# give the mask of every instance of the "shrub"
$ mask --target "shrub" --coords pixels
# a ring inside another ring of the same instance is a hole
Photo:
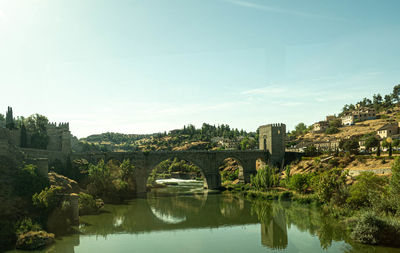
[[[376,175],[370,171],[366,171],[368,172],[363,172],[358,176],[356,178],[357,181],[351,186],[349,191],[350,197],[345,201],[355,207],[370,206],[372,201],[372,197],[382,196],[385,192],[384,185],[387,183],[385,177],[380,177]]]
[[[339,129],[338,128],[334,126],[331,126],[327,128],[325,132],[327,134],[335,134],[339,132]]]
[[[16,176],[14,180],[15,190],[16,195],[23,197],[27,197],[31,198],[33,194],[41,192],[44,188],[49,186],[49,180],[45,177],[40,175],[36,166],[30,164],[23,167],[23,168],[17,171]]]
[[[39,231],[42,229],[41,225],[37,223],[32,221],[31,218],[27,217],[26,217],[18,222],[17,221],[16,228],[16,234],[19,235],[26,233],[30,231]]]
[[[47,214],[51,212],[57,207],[59,206],[63,198],[63,196],[62,187],[54,186],[49,187],[51,188],[46,188],[39,193],[40,194],[36,193],[32,196],[32,199],[34,206],[38,208],[42,211]]]
[[[279,176],[275,174],[272,168],[271,169],[268,165],[264,168],[262,168],[258,170],[256,175],[255,176],[251,175],[251,182],[252,186],[258,190],[265,190],[272,187],[279,185]]]
[[[341,169],[337,168],[333,168],[335,169],[328,170],[313,178],[312,183],[315,191],[320,202],[325,203],[329,203],[334,196],[335,200],[339,202],[343,201],[342,197],[345,197],[346,187],[346,181],[347,173]]]
[[[370,244],[374,245],[375,244],[387,245],[396,246],[400,245],[398,238],[400,229],[398,222],[394,221],[389,218],[384,219],[380,217],[374,212],[367,211],[362,213],[358,218],[358,220],[350,236],[355,240],[361,243]]]
[[[308,188],[309,188],[310,184],[310,178],[309,174],[293,174],[290,179],[289,188],[294,190],[300,193],[305,193]]]

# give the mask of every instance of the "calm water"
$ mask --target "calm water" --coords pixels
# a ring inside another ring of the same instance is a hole
[[[279,251],[292,252],[400,252],[396,249],[350,244],[346,234],[336,221],[322,215],[316,207],[285,202],[247,201],[229,194],[213,194],[202,192],[202,184],[192,182],[155,190],[145,198],[135,199],[124,205],[106,205],[103,212],[99,215],[82,216],[80,220],[79,233],[58,239],[56,243],[42,252],[142,252],[146,253],[157,252],[183,252],[187,253],[206,252],[228,252],[232,253],[269,252]]]

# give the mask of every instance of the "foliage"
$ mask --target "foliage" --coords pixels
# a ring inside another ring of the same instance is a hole
[[[316,193],[318,198],[321,203],[329,203],[333,201],[337,203],[343,201],[341,198],[345,196],[346,188],[346,181],[347,173],[341,169],[337,168],[332,169],[328,170],[315,177],[313,177],[312,181],[313,187]]]
[[[246,150],[255,149],[257,147],[257,143],[255,139],[253,138],[246,137],[242,139],[240,143],[240,150]]]
[[[24,217],[23,219],[16,223],[16,234],[18,235],[26,233],[29,231],[38,231],[42,229],[41,225],[31,220],[32,219],[28,217]]]
[[[400,196],[400,158],[398,157],[396,157],[394,163],[391,168],[392,172],[392,176],[390,180],[390,190],[391,194],[395,195]]]
[[[62,187],[56,186],[52,186],[49,188],[47,187],[39,193],[35,193],[32,197],[32,199],[34,206],[47,213],[48,213],[52,212],[55,208],[59,206],[62,200],[63,196],[63,191]]]
[[[84,193],[81,192],[79,195],[79,215],[81,215],[94,214],[98,212],[99,208],[95,199],[91,195]]]
[[[396,246],[400,245],[398,238],[400,235],[400,224],[396,221],[390,218],[382,218],[375,213],[370,211],[366,211],[361,213],[353,230],[351,235],[353,239],[361,243],[370,244],[375,245],[376,244]]]
[[[313,174],[295,174],[290,177],[289,188],[294,190],[300,193],[305,193],[310,186],[310,182],[312,175]]]
[[[18,196],[31,198],[33,194],[41,192],[44,188],[49,186],[49,182],[48,178],[40,175],[36,166],[29,164],[30,165],[25,165],[22,169],[18,170],[15,176],[14,180],[15,190],[16,195]]]
[[[364,206],[371,206],[372,202],[373,202],[373,198],[379,198],[386,192],[384,187],[387,182],[385,178],[376,175],[370,171],[365,172],[361,172],[359,176],[356,177],[356,181],[350,188],[349,193],[349,197],[346,201],[351,205],[358,208]]]
[[[31,133],[31,143],[30,148],[46,149],[49,139],[47,132],[47,126],[49,122],[47,118],[45,116],[37,114],[36,114],[29,116],[25,121],[26,128],[29,133]]]
[[[367,150],[371,150],[371,148],[376,147],[378,147],[380,142],[379,141],[375,136],[376,135],[370,135],[365,138],[365,146]]]
[[[87,187],[90,194],[104,199],[109,202],[117,202],[123,199],[133,195],[135,190],[134,177],[134,173],[135,169],[133,165],[131,165],[129,160],[125,160],[120,164],[115,164],[112,160],[106,165],[103,160],[99,160],[98,164],[89,164],[88,172],[89,176],[88,178],[89,182]]]
[[[328,134],[335,134],[339,132],[339,129],[335,126],[330,126],[326,129],[325,133]]]
[[[314,145],[310,145],[312,146],[307,146],[304,151],[304,155],[307,157],[311,157],[318,156],[319,154],[318,150],[317,149]]]
[[[279,185],[279,175],[275,173],[273,168],[270,168],[268,165],[264,167],[266,168],[262,168],[258,170],[256,175],[255,176],[251,175],[251,184],[255,189],[260,190],[265,190],[269,188],[274,187]]]
[[[173,158],[175,159],[168,159],[158,164],[155,168],[151,173],[149,177],[148,184],[153,184],[157,178],[171,178],[173,173],[178,172],[186,174],[192,174],[196,176],[194,177],[201,177],[201,173],[199,168],[195,165],[191,163],[184,160],[181,160],[177,158]]]
[[[345,151],[350,153],[351,154],[356,154],[358,153],[359,143],[357,138],[350,138],[348,139],[344,139],[340,140],[339,144],[339,148]]]

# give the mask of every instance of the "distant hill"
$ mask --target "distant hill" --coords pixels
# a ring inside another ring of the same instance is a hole
[[[243,130],[231,129],[229,125],[225,124],[216,126],[204,123],[200,129],[192,125],[185,126],[181,129],[176,129],[169,132],[149,134],[144,135],[136,134],[107,133],[92,135],[73,142],[73,150],[78,152],[93,151],[134,151],[165,150],[195,150],[226,149],[253,149],[257,148],[258,136],[257,132],[247,132]]]

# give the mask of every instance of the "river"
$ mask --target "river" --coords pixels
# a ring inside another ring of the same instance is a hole
[[[178,185],[171,185],[166,188],[155,189],[144,198],[138,198],[121,205],[105,205],[100,215],[89,215],[80,217],[80,226],[76,228],[79,232],[72,235],[62,237],[57,239],[55,244],[40,252],[141,252],[145,253],[158,252],[173,253],[222,252],[236,253],[276,252],[400,252],[400,249],[368,246],[355,244],[350,241],[347,234],[337,221],[322,214],[316,206],[296,203],[273,201],[250,201],[228,193],[218,194],[202,190],[202,183],[190,181],[179,181]]]

